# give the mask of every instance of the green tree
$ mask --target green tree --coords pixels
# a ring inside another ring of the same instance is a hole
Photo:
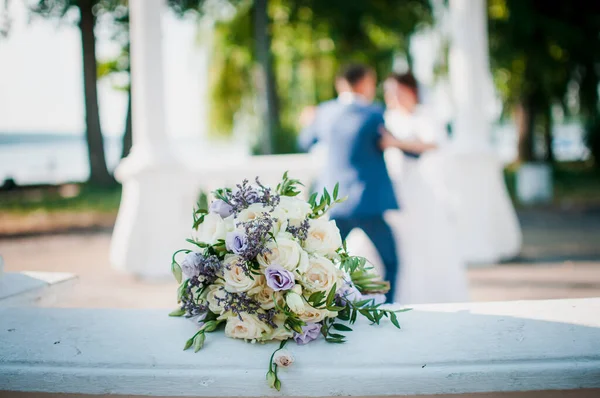
[[[80,30],[82,47],[83,72],[86,130],[86,137],[90,168],[90,183],[101,186],[107,186],[115,183],[114,179],[107,169],[104,147],[104,142],[100,122],[98,102],[97,80],[96,43],[94,31],[97,18],[101,14],[112,10],[121,2],[117,0],[40,0],[30,9],[35,13],[44,17],[62,19],[70,9],[76,8],[79,12],[80,16],[78,24]]]
[[[293,152],[299,111],[306,105],[311,105],[330,98],[334,95],[334,76],[341,63],[360,61],[373,65],[380,75],[390,72],[394,54],[407,51],[409,35],[422,23],[431,22],[431,9],[428,0],[377,0],[354,2],[342,0],[272,0],[263,3],[244,1],[237,3],[234,18],[216,23],[216,37],[211,74],[213,111],[211,113],[213,130],[225,135],[231,131],[235,114],[242,110],[252,110],[253,104],[251,100],[260,88],[254,82],[254,72],[264,59],[264,47],[256,51],[260,41],[254,39],[256,5],[267,5],[268,20],[274,76],[270,86],[274,92],[273,109],[278,113],[281,127],[272,138],[274,153]]]
[[[552,161],[551,138],[552,125],[551,108],[555,105],[561,105],[567,113],[579,112],[580,116],[589,121],[598,120],[598,85],[600,81],[600,3],[583,0],[573,0],[568,2],[557,0],[489,0],[490,55],[496,83],[504,101],[506,111],[515,111],[519,137],[519,161],[534,161],[533,139],[535,132],[539,131],[545,139],[547,156],[545,160]],[[567,105],[566,96],[573,87],[577,87],[576,94],[579,104],[578,110]]]

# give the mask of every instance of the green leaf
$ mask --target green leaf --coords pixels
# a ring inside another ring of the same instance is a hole
[[[196,337],[193,337],[186,341],[186,343],[183,350],[185,351],[186,350],[190,348],[194,342],[194,338]]]
[[[353,303],[355,307],[359,307],[359,308],[364,306],[370,303],[373,303],[374,301],[374,299],[365,299],[363,300],[357,301]]]
[[[323,304],[323,300],[325,296],[324,292],[315,292],[310,295],[307,301],[315,308],[319,307]]]
[[[350,319],[350,323],[353,324],[355,323],[357,319],[357,315],[358,313],[356,308],[353,308],[352,313]]]
[[[335,282],[333,286],[327,296],[326,302],[327,306],[328,307],[332,306],[335,296],[337,285]]]
[[[205,339],[205,335],[204,333],[201,333],[197,334],[193,341],[194,347],[194,352],[197,353],[203,347]]]
[[[396,313],[400,313],[407,312],[413,310],[413,308],[404,308],[406,309],[395,310],[392,312]]]
[[[399,329],[401,328],[398,322],[396,314],[394,312],[390,312],[390,319],[393,325],[397,327]]]
[[[184,315],[185,314],[185,310],[181,308],[179,308],[169,313],[169,316],[174,317],[179,317]]]
[[[341,334],[333,333],[329,333],[329,337],[339,339],[345,339],[346,336],[345,336]]]
[[[348,321],[350,320],[350,316],[349,313],[344,311],[345,312],[340,312],[337,317],[339,319],[344,321]]]
[[[333,199],[336,200],[337,200],[338,193],[339,189],[339,183],[336,183],[336,184],[333,191]]]
[[[280,391],[281,389],[281,381],[278,379],[276,379],[274,386],[277,391]]]
[[[173,274],[175,278],[178,283],[181,283],[182,279],[182,271],[180,265],[175,261],[173,261],[171,268]]]
[[[343,339],[339,339],[327,337],[325,340],[330,343],[341,344],[341,343],[345,343],[345,340]]]
[[[337,323],[335,323],[331,326],[335,329],[339,331],[352,331],[353,329],[345,325]]]
[[[331,201],[331,198],[329,192],[325,188],[324,191],[323,196],[327,205],[330,205]]]

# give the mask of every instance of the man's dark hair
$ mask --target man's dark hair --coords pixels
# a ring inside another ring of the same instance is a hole
[[[367,75],[373,72],[373,69],[365,65],[361,64],[350,64],[343,67],[338,73],[337,78],[345,80],[351,86],[353,86],[359,82]]]
[[[414,76],[409,72],[408,72],[400,74],[396,73],[393,73],[389,76],[392,78],[399,84],[403,86],[407,87],[413,90],[416,95],[418,95],[418,85],[417,81]]]

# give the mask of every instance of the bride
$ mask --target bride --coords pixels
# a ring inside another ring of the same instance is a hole
[[[418,90],[416,80],[409,74],[389,76],[384,85],[387,110],[385,116],[386,129],[403,142],[414,142],[414,153],[409,153],[391,149],[386,151],[385,157],[390,176],[393,180],[401,208],[400,212],[389,212],[385,217],[396,236],[400,262],[398,288],[395,301],[404,304],[459,302],[468,300],[468,286],[465,265],[461,258],[455,240],[451,195],[446,184],[444,148],[448,141],[445,127],[439,123],[426,107],[418,103]],[[355,254],[360,253],[371,259],[378,256],[366,237],[358,231],[348,238],[348,244]]]

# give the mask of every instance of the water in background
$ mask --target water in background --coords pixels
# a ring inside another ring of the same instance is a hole
[[[68,182],[78,182],[87,180],[89,173],[86,144],[82,136],[58,134],[0,134],[0,185],[8,178],[14,179],[18,185],[41,184],[58,184]],[[248,144],[243,142],[236,144],[230,142],[224,143],[211,142],[197,138],[176,139],[172,144],[173,151],[183,162],[199,164],[203,162],[222,162],[225,154],[229,157],[249,154]],[[555,127],[553,145],[556,159],[560,161],[581,160],[589,157],[589,150],[584,146],[582,126],[576,124],[566,124]],[[514,126],[508,124],[495,127],[492,138],[495,149],[504,163],[512,162],[516,157],[516,147],[517,139]],[[119,163],[122,143],[120,137],[105,137],[105,147],[108,168],[112,171]]]
[[[57,184],[69,182],[81,182],[86,181],[89,175],[89,169],[86,143],[84,137],[64,134],[0,134],[0,186],[6,179],[11,178],[19,185],[44,184]],[[250,152],[243,146],[230,143],[222,143],[208,142],[195,138],[191,139],[183,138],[175,140],[172,144],[172,149],[175,155],[183,162],[194,164],[215,161],[225,153],[229,156],[245,155]],[[120,161],[122,143],[120,137],[105,137],[105,154],[109,170],[113,171]]]

